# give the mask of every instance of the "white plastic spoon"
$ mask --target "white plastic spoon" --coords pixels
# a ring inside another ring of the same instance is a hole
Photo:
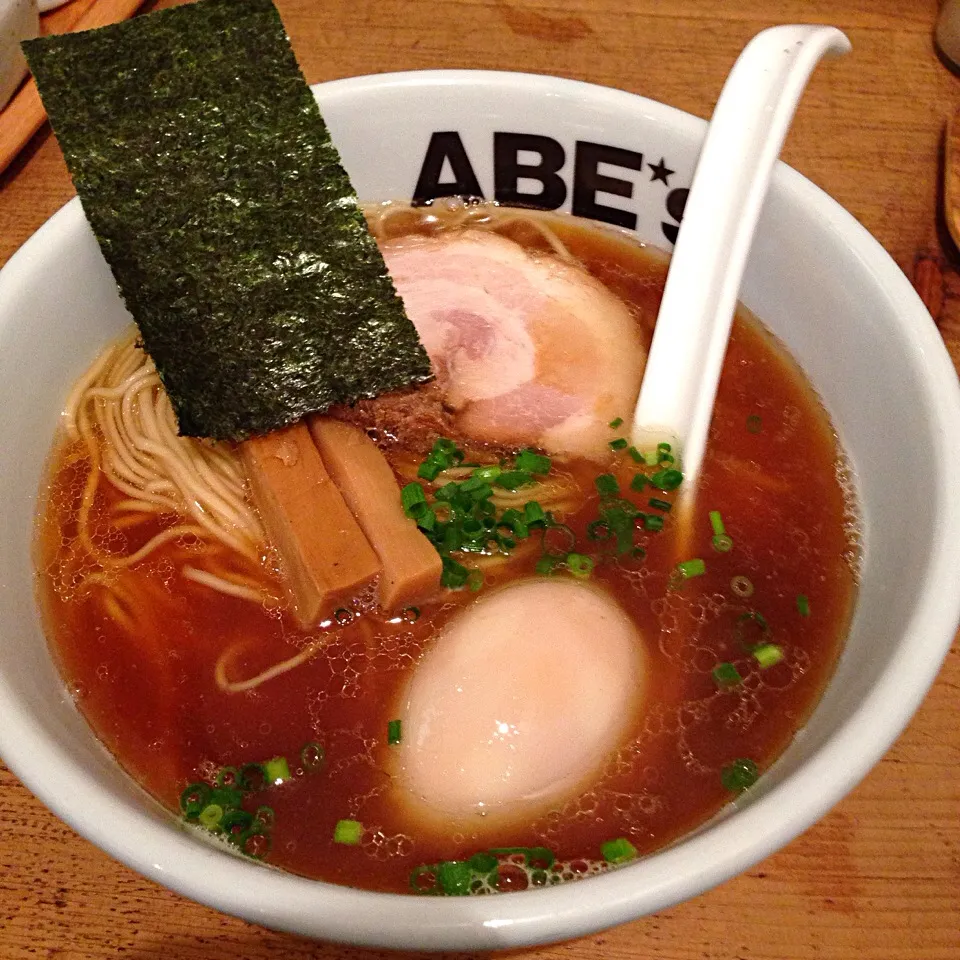
[[[639,450],[650,449],[663,440],[671,443],[684,473],[683,498],[689,503],[701,467],[721,369],[746,260],[774,166],[806,82],[819,60],[826,54],[841,55],[851,50],[848,38],[835,27],[784,25],[761,31],[744,49],[729,75],[717,103],[696,168],[668,275],[633,423],[632,438]]]

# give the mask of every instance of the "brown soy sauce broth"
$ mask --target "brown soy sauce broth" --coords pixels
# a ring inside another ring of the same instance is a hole
[[[378,890],[407,891],[410,872],[420,864],[461,859],[493,846],[546,846],[563,862],[597,861],[603,841],[626,836],[641,854],[660,848],[703,822],[732,798],[720,782],[720,769],[736,757],[751,757],[763,770],[781,752],[812,710],[835,665],[852,609],[856,579],[855,503],[830,422],[809,384],[767,331],[741,310],[735,323],[718,397],[689,556],[705,559],[706,573],[677,587],[671,575],[681,550],[669,515],[662,531],[640,534],[644,560],[599,562],[592,577],[631,613],[648,645],[651,679],[636,731],[605,763],[597,780],[550,812],[495,837],[463,831],[446,837],[418,827],[395,797],[388,769],[387,723],[396,716],[404,684],[435,633],[476,595],[459,590],[421,608],[419,617],[382,615],[360,597],[350,614],[307,632],[298,629],[279,600],[258,604],[220,594],[177,574],[199,551],[189,538],[171,540],[140,564],[116,573],[136,601],[123,619],[108,614],[95,589],[77,590],[62,558],[74,542],[86,468],[82,446],[60,443],[53,457],[38,539],[39,591],[46,629],[65,680],[97,735],[131,774],[172,811],[185,784],[213,777],[220,767],[285,756],[294,779],[248,798],[247,805],[268,804],[276,813],[268,862],[301,875]],[[550,256],[556,240],[632,307],[648,340],[662,290],[667,260],[611,230],[588,228],[570,219],[443,203],[417,211],[391,206],[381,236],[452,229],[466,217]],[[593,478],[611,468],[626,491],[636,465],[623,454],[612,467],[577,461],[555,463],[579,492],[579,505],[563,518],[581,542],[599,507]],[[222,660],[231,679],[249,678],[321,641],[324,648],[309,660],[245,692],[228,692],[218,685],[214,666]],[[506,564],[487,569],[483,592],[519,576],[533,576],[540,549],[527,547]],[[764,671],[750,656],[749,644],[766,638],[783,648],[784,660]],[[340,819],[359,819],[366,829],[358,847],[333,843],[334,826]],[[711,547],[710,509],[720,511],[735,548],[720,554]],[[720,662],[734,662],[745,682],[734,690],[719,690],[710,671]],[[323,745],[326,762],[314,773],[299,762],[301,748],[312,741]],[[100,530],[104,543],[121,553],[137,548],[121,531]],[[274,597],[281,595],[273,560],[263,565],[264,588]],[[410,469],[409,452],[385,450],[404,480]],[[120,493],[101,483],[94,517]],[[749,579],[753,595],[739,596],[730,585],[736,576]],[[743,615],[762,613],[770,634],[754,635],[758,621]],[[656,490],[625,494],[642,508]],[[809,597],[809,616],[798,611],[799,594]]]

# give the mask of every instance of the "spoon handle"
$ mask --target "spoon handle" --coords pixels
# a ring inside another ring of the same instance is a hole
[[[692,489],[702,462],[716,392],[742,276],[772,171],[808,77],[823,55],[847,53],[851,46],[845,35],[834,27],[786,25],[767,29],[755,36],[738,58],[720,94],[700,155],[671,262],[631,432],[635,445],[644,450],[666,440],[678,447],[687,490]]]

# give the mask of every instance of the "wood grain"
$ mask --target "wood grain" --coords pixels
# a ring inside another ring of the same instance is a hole
[[[309,81],[391,70],[458,66],[549,73],[618,86],[708,117],[729,66],[752,33],[775,22],[830,22],[849,32],[855,52],[816,70],[785,148],[785,158],[839,200],[871,231],[911,277],[919,254],[934,259],[942,273],[940,325],[956,362],[960,357],[960,281],[939,241],[936,213],[942,127],[960,103],[960,81],[939,63],[931,46],[937,1],[933,0],[555,0],[276,0]],[[851,795],[802,837],[749,872],[693,901],[593,937],[516,954],[544,960],[949,960],[960,960],[960,647],[955,645],[923,707],[890,753]],[[9,773],[0,773],[0,958],[176,960],[372,960],[400,955],[317,944],[264,930],[182,900],[108,859],[49,814]],[[4,260],[73,193],[55,141],[41,132],[0,179],[0,262]]]

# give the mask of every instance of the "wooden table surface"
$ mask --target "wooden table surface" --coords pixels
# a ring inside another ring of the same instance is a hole
[[[960,83],[936,58],[931,40],[937,0],[429,0],[276,0],[307,78],[311,82],[371,72],[442,67],[492,68],[547,73],[617,86],[707,117],[736,54],[755,32],[775,22],[829,22],[848,31],[853,55],[818,67],[785,148],[785,159],[852,211],[911,276],[918,253],[940,254],[936,217],[939,145],[944,121],[960,103]],[[590,938],[520,953],[528,957],[565,958],[798,960],[808,958],[910,960],[960,958],[960,646],[955,645],[920,712],[886,758],[846,800],[794,843],[738,878],[691,902]],[[181,899],[108,858],[56,819],[0,765],[0,958],[106,958],[197,960],[280,958],[370,960],[381,953],[314,943],[267,931]],[[46,127],[0,179],[0,264],[74,193],[58,148]],[[947,315],[960,299],[960,284],[948,284]],[[956,360],[960,337],[949,345]]]

